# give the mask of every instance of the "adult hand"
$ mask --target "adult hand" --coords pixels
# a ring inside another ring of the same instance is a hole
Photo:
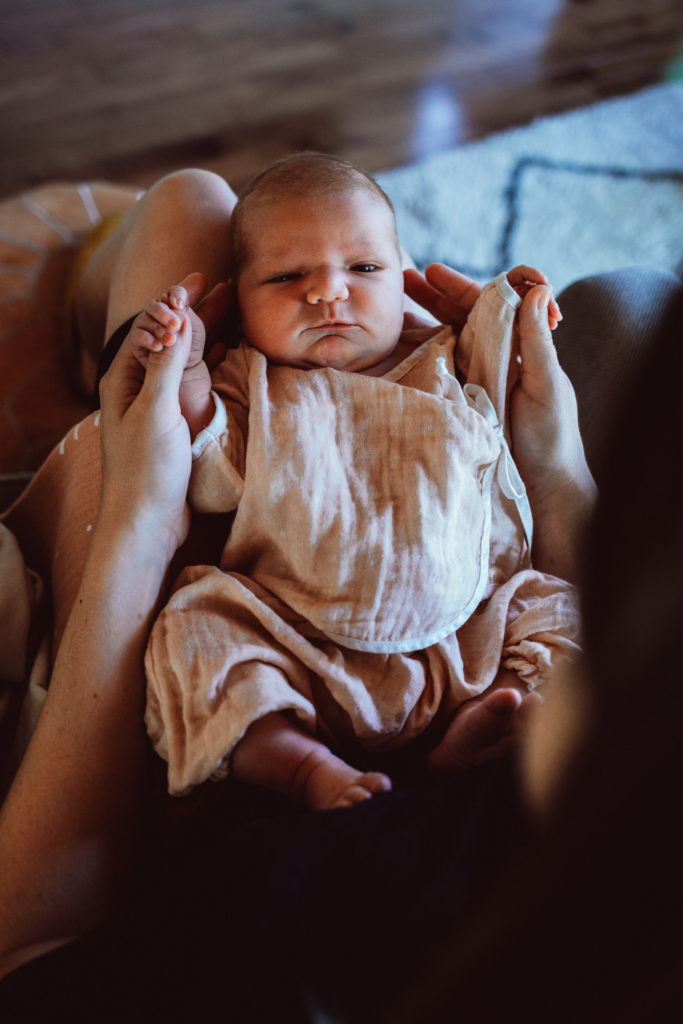
[[[111,528],[134,528],[147,533],[151,548],[169,559],[186,536],[190,525],[186,500],[191,464],[191,451],[189,429],[181,413],[178,397],[180,382],[192,339],[190,320],[186,317],[174,346],[150,354],[146,368],[142,367],[128,345],[123,345],[100,384],[102,441],[103,491],[99,517]]]
[[[526,293],[519,311],[520,375],[510,397],[510,422],[513,456],[526,486],[534,518],[534,542],[532,556],[536,568],[570,581],[576,580],[578,571],[577,561],[583,530],[591,514],[597,491],[586,460],[578,423],[577,403],[573,387],[559,364],[549,325],[549,306],[552,301],[552,290],[547,285],[536,285]]]
[[[557,307],[549,285],[536,285],[527,290],[519,311],[519,330],[521,369],[519,379],[511,394],[510,407],[510,423],[514,457],[532,500],[538,500],[555,489],[560,480],[586,463],[578,425],[577,403],[571,383],[560,366],[552,339],[550,322],[554,321]]]
[[[457,330],[463,326],[481,291],[480,287],[469,277],[441,263],[434,263],[426,268],[424,275],[412,268],[404,271],[405,290],[407,295],[436,318],[438,322],[451,325]],[[428,327],[433,325],[411,313],[406,313],[404,327]]]
[[[512,393],[510,411],[513,453],[528,491],[534,517],[534,565],[542,570],[572,581],[577,576],[577,553],[581,532],[592,511],[596,495],[596,488],[586,461],[579,430],[576,400],[571,384],[560,367],[552,340],[549,321],[558,319],[559,309],[552,302],[552,290],[545,285],[533,285],[527,289],[525,282],[515,281],[520,291],[525,292],[519,315],[521,369],[519,380]],[[442,264],[431,264],[423,275],[411,268],[404,272],[406,294],[442,322],[452,324],[457,331],[464,323],[480,293],[480,287],[468,277]],[[430,326],[407,313],[405,326]]]
[[[0,976],[102,921],[112,910],[138,848],[148,752],[143,720],[145,685],[143,661],[149,629],[163,591],[169,562],[188,531],[189,519],[186,498],[191,462],[189,429],[179,410],[179,385],[191,342],[191,327],[187,318],[174,346],[151,354],[145,370],[129,345],[123,345],[101,383],[102,496],[80,584],[55,659],[46,700],[23,760],[0,813]]]

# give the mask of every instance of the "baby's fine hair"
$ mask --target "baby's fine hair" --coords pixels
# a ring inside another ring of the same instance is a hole
[[[337,192],[345,192],[361,189],[382,200],[391,212],[398,245],[393,204],[385,192],[371,176],[350,162],[334,156],[314,151],[301,151],[278,160],[251,179],[240,192],[238,201],[231,215],[230,230],[230,266],[232,279],[236,281],[247,259],[248,247],[247,233],[245,224],[250,206],[262,199],[285,199],[293,197],[321,197]]]

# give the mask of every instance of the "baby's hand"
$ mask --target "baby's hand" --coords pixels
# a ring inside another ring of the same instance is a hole
[[[135,320],[126,342],[143,366],[147,363],[151,352],[159,352],[174,345],[178,338],[190,332],[190,343],[179,391],[181,409],[189,425],[192,438],[210,421],[214,411],[209,370],[203,356],[207,334],[219,328],[224,315],[231,305],[232,292],[226,283],[219,283],[206,295],[207,282],[203,274],[194,272],[166,291],[162,297],[151,302]]]
[[[542,285],[552,293],[552,288],[548,279],[545,274],[535,268],[523,265],[514,268],[507,273],[508,281],[520,297],[524,300],[531,290],[538,285]],[[558,305],[551,293],[548,303],[548,326],[551,331],[555,329],[559,321],[563,319]]]
[[[151,301],[135,320],[129,336],[129,343],[138,360],[145,366],[151,352],[158,352],[175,344],[178,334],[183,329],[186,320],[192,334],[191,343],[188,353],[186,369],[194,366],[202,359],[206,334],[203,322],[188,304],[189,294],[182,284],[171,286],[161,298]]]

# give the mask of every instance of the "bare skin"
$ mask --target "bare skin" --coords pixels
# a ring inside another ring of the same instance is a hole
[[[80,339],[84,352],[84,382],[93,386],[95,369],[105,342],[121,324],[144,308],[152,297],[164,294],[169,282],[180,281],[198,267],[202,269],[209,289],[228,278],[227,243],[231,213],[238,199],[223,178],[199,169],[169,174],[154,185],[128,210],[119,226],[103,243],[86,267],[76,295],[76,314]]]
[[[128,352],[120,352],[102,386],[103,492],[88,551],[85,572],[60,645],[43,711],[25,756],[0,813],[0,976],[100,922],[114,905],[137,846],[143,802],[147,745],[142,718],[144,703],[143,655],[147,636],[163,587],[170,559],[187,534],[190,514],[185,501],[191,461],[189,432],[178,405],[178,387],[186,354],[182,338],[175,352],[153,357],[146,375]]]
[[[527,692],[514,672],[502,668],[491,687],[480,696],[465,702],[456,712],[444,736],[428,756],[427,763],[429,770],[435,774],[452,774],[470,769],[494,759],[504,757],[518,746],[529,717],[542,698],[538,692]]]
[[[324,810],[347,807],[368,799],[377,793],[390,791],[392,781],[385,775],[377,772],[363,773],[353,768],[334,754],[321,742],[299,728],[283,714],[272,713],[254,723],[236,747],[233,755],[232,766],[235,777],[280,793],[315,810]]]

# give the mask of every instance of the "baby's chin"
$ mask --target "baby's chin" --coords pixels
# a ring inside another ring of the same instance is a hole
[[[379,345],[375,339],[364,336],[363,328],[357,325],[350,325],[337,329],[335,325],[311,337],[311,329],[307,330],[306,344],[293,346],[294,351],[281,351],[287,347],[282,346],[280,351],[273,351],[272,340],[262,346],[247,337],[247,342],[266,356],[271,363],[302,369],[328,368],[353,372],[373,372],[391,360],[397,347],[400,336],[392,340],[391,344]]]
[[[331,334],[323,337],[303,356],[302,362],[311,367],[317,366],[353,372],[374,372],[382,367],[390,361],[396,347],[395,343],[388,347],[384,347],[380,350],[366,349],[354,343],[347,337]]]

